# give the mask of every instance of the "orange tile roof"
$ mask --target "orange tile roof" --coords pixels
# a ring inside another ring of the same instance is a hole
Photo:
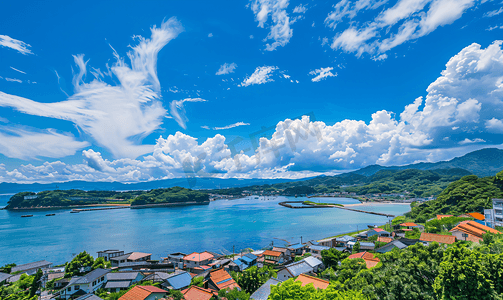
[[[365,251],[366,252],[362,252],[350,255],[348,258],[349,259],[360,258],[364,259],[367,267],[369,269],[376,266],[380,261],[380,259],[374,256],[372,253]]]
[[[393,238],[389,237],[385,237],[379,236],[377,240],[379,242],[381,242],[388,243],[393,241]]]
[[[443,244],[452,244],[456,241],[456,237],[454,236],[443,235],[430,233],[426,233],[422,232],[421,235],[419,239],[422,241],[433,242],[437,242]]]
[[[469,213],[467,214],[478,220],[483,221],[485,220],[485,216],[483,214],[476,212],[472,212],[474,213]]]
[[[413,227],[418,226],[417,224],[410,222],[404,222],[406,223],[401,223],[400,226]]]
[[[209,272],[210,279],[219,290],[224,289],[229,289],[240,288],[239,286],[230,275],[228,272],[227,272],[222,268],[211,271]]]
[[[453,215],[437,215],[437,219],[440,220],[447,217],[453,217]]]
[[[303,284],[301,285],[304,286],[308,284],[313,284],[314,287],[318,289],[325,289],[329,286],[330,282],[325,280],[310,276],[304,274],[300,274],[295,281],[299,281]]]
[[[168,293],[167,291],[151,286],[135,286],[125,294],[118,299],[121,300],[143,300],[145,299],[153,293]]]
[[[483,238],[481,236],[487,232],[489,232],[497,234],[501,234],[501,232],[486,226],[478,223],[474,221],[465,221],[467,222],[462,222],[452,229],[451,228],[450,232],[457,231],[455,230],[460,231],[467,234],[472,235],[479,238]]]
[[[263,252],[263,255],[266,256],[273,256],[278,257],[282,255],[282,252],[269,250],[267,250]]]
[[[214,258],[214,256],[210,253],[205,251],[205,252],[200,253],[196,252],[190,253],[192,254],[186,255],[183,259],[183,260],[192,261],[198,262]]]
[[[182,292],[185,300],[208,300],[212,298],[214,294],[209,290],[196,286],[191,286],[191,287],[187,289]]]

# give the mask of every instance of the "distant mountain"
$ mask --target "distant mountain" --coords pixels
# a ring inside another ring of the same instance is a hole
[[[376,173],[380,170],[403,170],[407,169],[430,170],[444,169],[457,168],[466,170],[475,175],[480,177],[493,176],[503,169],[503,150],[495,148],[487,148],[471,152],[463,156],[454,158],[454,159],[447,161],[442,161],[435,163],[419,163],[400,166],[391,166],[387,167],[378,165],[371,165],[356,171],[352,172],[353,173],[366,176],[370,176]]]

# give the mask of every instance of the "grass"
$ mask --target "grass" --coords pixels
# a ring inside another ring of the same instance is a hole
[[[332,203],[319,203],[311,201],[304,201],[303,204],[306,205],[323,205],[338,206],[343,207],[343,205],[342,204]]]

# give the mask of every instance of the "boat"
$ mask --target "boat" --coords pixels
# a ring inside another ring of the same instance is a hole
[[[69,213],[79,213],[79,211],[72,211]]]
[[[55,216],[55,214],[46,214],[46,216]]]
[[[368,228],[372,229],[373,228],[377,228],[377,225],[368,225],[367,224]]]
[[[33,217],[33,215],[23,215],[20,217]]]

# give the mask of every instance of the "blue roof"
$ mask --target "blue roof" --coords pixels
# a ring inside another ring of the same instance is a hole
[[[287,249],[299,249],[305,247],[305,245],[304,244],[296,243],[298,244],[293,244],[287,247]]]
[[[252,254],[247,254],[240,259],[247,263],[249,264],[250,263],[257,259],[258,257]]]
[[[235,259],[233,262],[237,265],[239,266],[245,263],[240,259]]]
[[[360,246],[370,247],[374,247],[374,244],[370,242],[360,242]]]
[[[190,285],[192,278],[192,276],[187,272],[183,272],[171,277],[167,279],[168,284],[174,288],[172,289],[181,289]]]
[[[265,283],[256,291],[250,296],[250,299],[255,300],[267,300],[270,294],[271,290],[271,285],[276,285],[282,281],[280,281],[274,278],[271,278]]]

